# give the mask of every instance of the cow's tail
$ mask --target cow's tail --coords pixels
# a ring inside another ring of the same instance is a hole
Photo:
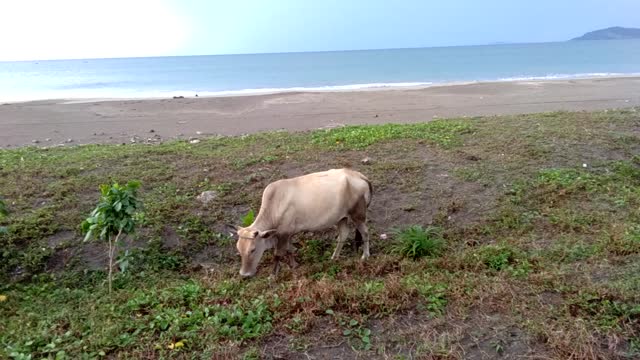
[[[367,201],[367,206],[368,208],[372,200],[373,194],[373,187],[371,182],[367,178],[363,179],[367,182],[369,189],[369,195]]]
[[[372,200],[374,190],[371,182],[366,176],[358,172],[358,176],[367,183],[369,190],[368,194],[365,194],[365,198],[367,207],[369,207],[370,204]]]

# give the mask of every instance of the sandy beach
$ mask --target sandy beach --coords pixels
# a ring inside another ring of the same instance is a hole
[[[564,110],[570,111],[607,109],[640,106],[640,77],[622,77],[573,80],[494,82],[429,87],[420,89],[391,89],[371,91],[333,92],[302,92],[247,96],[225,97],[139,100],[83,101],[54,100],[3,104],[0,108],[0,146],[5,148],[29,145],[46,146],[104,143],[156,142],[179,138],[186,139],[217,135],[232,135],[284,129],[296,131],[355,124],[401,123],[422,122],[440,118],[531,113]]]

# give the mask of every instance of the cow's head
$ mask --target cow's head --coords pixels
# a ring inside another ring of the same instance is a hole
[[[276,237],[275,239],[276,229],[265,230],[261,230],[250,227],[236,227],[236,231],[238,235],[238,240],[236,244],[237,249],[241,257],[241,262],[240,275],[244,277],[249,277],[254,276],[257,270],[258,264],[265,250],[275,247],[276,241]]]

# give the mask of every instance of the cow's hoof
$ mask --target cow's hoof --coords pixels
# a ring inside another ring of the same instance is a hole
[[[369,254],[363,254],[361,257],[361,261],[363,261],[367,260],[370,256]]]

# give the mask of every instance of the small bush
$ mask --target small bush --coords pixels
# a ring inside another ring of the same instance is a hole
[[[137,190],[140,186],[140,182],[136,181],[129,181],[126,185],[122,186],[117,183],[110,185],[100,185],[101,196],[98,204],[89,217],[81,223],[82,232],[86,233],[85,242],[95,237],[103,240],[107,240],[109,245],[108,253],[109,263],[109,270],[108,277],[109,291],[111,294],[112,288],[112,277],[114,261],[122,235],[125,236],[134,232],[135,228],[141,217],[142,202],[138,198]]]
[[[441,254],[445,246],[445,242],[440,228],[431,226],[426,229],[419,225],[415,225],[405,229],[393,231],[396,238],[396,243],[392,245],[392,252],[411,259],[416,259],[427,256],[437,256]]]

